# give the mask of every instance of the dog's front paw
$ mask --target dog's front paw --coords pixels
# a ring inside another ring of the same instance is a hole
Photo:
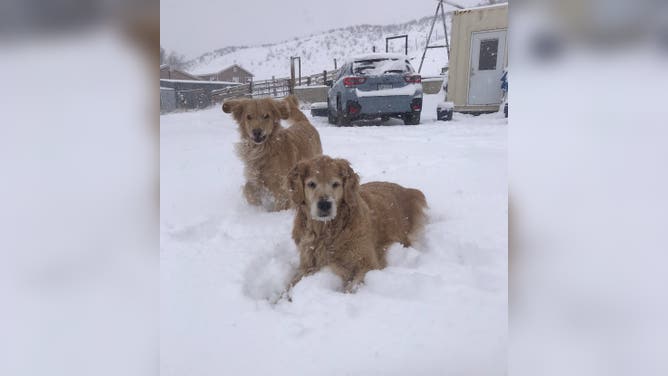
[[[244,185],[243,192],[244,196],[249,204],[255,206],[262,206],[262,199],[261,190],[259,186],[253,183],[248,182]]]
[[[362,282],[354,281],[349,281],[345,283],[344,288],[344,293],[355,293],[360,289],[363,284]]]
[[[269,300],[270,304],[275,305],[282,301],[292,302],[292,299],[289,288],[286,288],[281,294],[276,297]]]

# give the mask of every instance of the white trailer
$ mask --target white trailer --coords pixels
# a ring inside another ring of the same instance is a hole
[[[503,99],[503,92],[501,88],[501,77],[508,64],[507,34],[508,26],[508,3],[452,11],[451,47],[448,78],[447,101],[454,103],[454,112],[476,113],[497,112]]]

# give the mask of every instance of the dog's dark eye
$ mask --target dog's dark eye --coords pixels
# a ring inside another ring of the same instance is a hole
[[[338,182],[334,182],[332,185],[333,188],[338,188],[340,185],[340,183]]]
[[[308,183],[307,186],[312,189],[316,187],[316,183],[312,181]]]
[[[263,117],[264,119],[268,119],[269,118],[269,114],[265,114]]]
[[[253,117],[249,114],[245,117],[249,120],[253,119],[251,118]]]

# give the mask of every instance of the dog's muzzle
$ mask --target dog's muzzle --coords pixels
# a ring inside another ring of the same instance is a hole
[[[265,133],[264,135],[262,129],[257,129],[257,128],[252,130],[252,134],[251,138],[253,141],[254,142],[259,144],[260,143],[264,142],[266,138],[266,137]]]
[[[336,214],[336,209],[331,199],[327,198],[320,198],[317,203],[313,209],[312,212],[314,219],[323,221],[327,221],[333,219]]]
[[[331,209],[332,205],[330,201],[326,200],[320,200],[317,205],[319,212],[325,215],[328,215]]]

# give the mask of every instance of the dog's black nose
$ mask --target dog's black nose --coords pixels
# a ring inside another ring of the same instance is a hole
[[[320,200],[317,205],[318,209],[324,212],[326,212],[330,210],[332,206],[331,202],[329,201],[324,200]]]
[[[262,129],[257,128],[252,130],[253,137],[258,138],[260,138],[262,134]]]

